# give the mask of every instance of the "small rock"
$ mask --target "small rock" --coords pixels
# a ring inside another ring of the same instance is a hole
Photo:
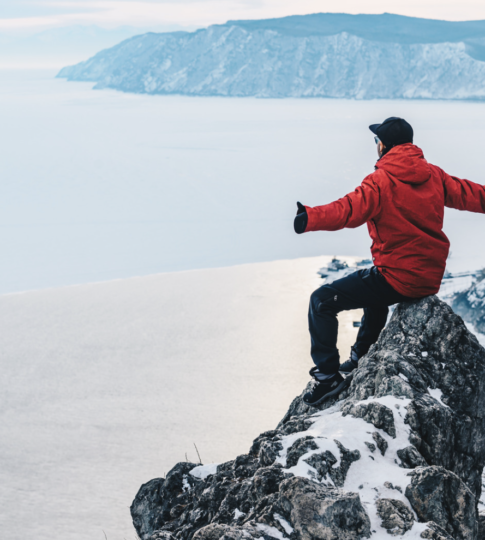
[[[401,494],[402,492],[402,488],[399,486],[395,486],[390,482],[384,482],[384,486],[389,489],[391,489],[399,491]]]
[[[388,444],[386,440],[377,432],[373,432],[372,435],[373,438],[376,443],[377,447],[380,451],[383,456],[384,456],[387,450],[388,446]]]
[[[289,468],[295,466],[298,462],[301,456],[305,454],[311,450],[317,450],[318,446],[315,441],[313,437],[307,436],[300,439],[296,440],[293,444],[288,450],[287,454],[286,467]]]
[[[414,521],[413,513],[402,501],[393,499],[378,499],[376,503],[378,514],[382,520],[382,526],[393,536],[400,536],[412,528]]]
[[[418,451],[414,446],[409,446],[405,448],[398,450],[397,453],[402,462],[402,467],[414,469],[414,468],[422,466],[427,466],[428,464]]]
[[[381,429],[394,438],[396,437],[396,432],[392,410],[378,402],[364,403],[353,404],[351,403],[343,407],[342,412],[343,416],[350,414],[356,418],[360,418],[372,424],[379,429]]]

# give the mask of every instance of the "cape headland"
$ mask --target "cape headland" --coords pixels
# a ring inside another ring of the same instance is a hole
[[[230,21],[191,32],[149,33],[133,37],[99,53],[84,62],[63,68],[57,76],[73,81],[93,81],[97,89],[110,88],[131,93],[274,98],[317,97],[365,99],[428,99],[481,100],[485,98],[485,21],[445,21],[407,17],[387,13],[379,15],[318,14],[249,21]]]

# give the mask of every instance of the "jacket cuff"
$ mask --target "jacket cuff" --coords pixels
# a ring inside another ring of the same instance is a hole
[[[318,230],[316,226],[317,221],[316,218],[316,213],[317,213],[314,208],[305,206],[308,218],[306,227],[305,232],[308,232]]]

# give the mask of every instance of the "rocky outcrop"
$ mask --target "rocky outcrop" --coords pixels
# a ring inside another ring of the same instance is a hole
[[[424,522],[432,521],[443,526],[452,534],[453,538],[464,540],[477,537],[478,529],[478,522],[476,510],[476,499],[470,490],[458,476],[441,467],[419,467],[412,475],[411,484],[406,487],[406,496],[409,500],[419,519]]]
[[[477,511],[485,453],[485,351],[449,306],[434,297],[399,305],[378,341],[361,361],[349,388],[338,400],[316,409],[307,407],[298,396],[276,429],[262,434],[256,439],[247,454],[220,465],[177,464],[165,479],[156,479],[142,486],[131,507],[134,525],[142,540],[177,539],[240,540],[244,539],[337,540],[396,537],[423,538],[439,540],[479,540],[484,521]]]
[[[474,325],[478,332],[485,334],[485,268],[477,274],[475,282],[467,289],[456,294],[452,299],[452,304],[453,308],[458,314],[462,316],[464,320]]]
[[[151,94],[179,94],[209,96],[304,97],[322,97],[368,99],[384,98],[459,99],[485,99],[485,26],[476,20],[473,27],[460,23],[405,18],[386,14],[372,18],[361,16],[351,16],[340,24],[335,24],[331,14],[317,14],[308,16],[266,21],[231,21],[224,25],[215,25],[195,32],[151,33],[134,37],[79,64],[65,68],[57,75],[71,80],[96,82],[95,88],[113,88],[121,91]]]

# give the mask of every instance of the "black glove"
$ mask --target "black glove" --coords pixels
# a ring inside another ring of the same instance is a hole
[[[297,234],[301,234],[304,233],[307,226],[308,220],[308,215],[305,207],[299,202],[297,202],[297,208],[298,206],[297,214],[294,221],[294,229]]]

